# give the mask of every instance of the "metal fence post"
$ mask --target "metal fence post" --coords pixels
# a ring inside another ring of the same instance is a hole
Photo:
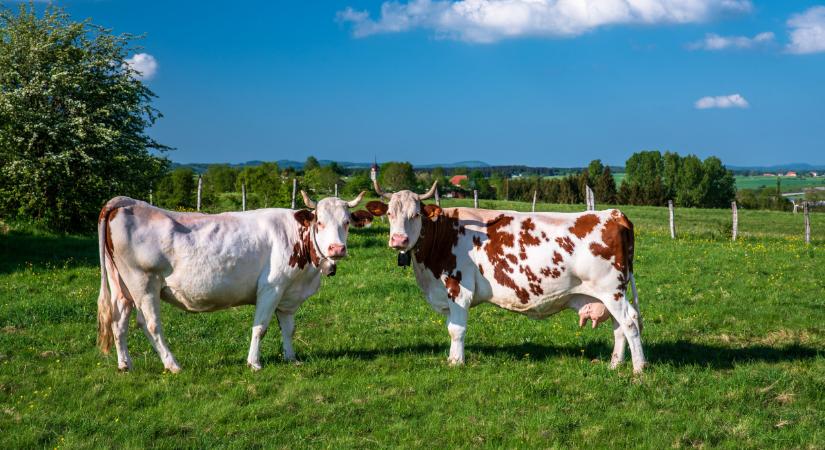
[[[669,216],[669,223],[671,238],[674,239],[676,238],[676,233],[674,217],[674,207],[673,202],[672,200],[668,200]]]

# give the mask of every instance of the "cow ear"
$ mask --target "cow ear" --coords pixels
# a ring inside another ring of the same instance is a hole
[[[437,220],[438,216],[442,214],[443,210],[439,206],[432,204],[428,204],[423,206],[423,211],[424,215],[433,221]]]
[[[374,216],[378,217],[382,216],[386,214],[388,209],[388,205],[380,201],[371,201],[366,204],[366,209]]]
[[[306,209],[302,209],[295,212],[294,216],[297,222],[304,227],[308,227],[315,219],[315,215],[310,211]]]
[[[351,213],[351,224],[358,228],[367,227],[371,225],[373,219],[373,215],[369,212],[364,210],[358,210]]]

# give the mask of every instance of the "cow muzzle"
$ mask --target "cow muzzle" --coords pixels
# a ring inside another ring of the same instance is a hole
[[[391,235],[389,245],[392,248],[398,250],[406,250],[409,244],[409,237],[405,234],[396,233]]]
[[[327,257],[333,260],[339,260],[347,256],[347,249],[345,245],[341,244],[332,244],[328,246]]]

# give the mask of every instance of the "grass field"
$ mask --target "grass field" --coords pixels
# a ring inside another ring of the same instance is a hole
[[[163,373],[161,363],[140,331],[131,329],[130,342],[135,368],[131,373],[117,373],[114,356],[103,357],[95,347],[98,281],[96,239],[91,236],[59,236],[16,229],[0,234],[0,448],[181,447],[293,448],[298,447],[633,447],[822,448],[825,444],[825,214],[813,214],[814,243],[807,247],[801,241],[801,216],[788,213],[741,211],[742,240],[732,243],[727,237],[729,210],[677,210],[680,238],[674,241],[668,236],[665,208],[623,208],[637,226],[636,274],[645,324],[643,340],[650,366],[642,376],[633,376],[628,363],[616,372],[607,368],[613,341],[610,327],[578,330],[573,311],[538,322],[485,305],[472,310],[468,327],[466,367],[451,368],[446,363],[449,341],[443,321],[424,301],[409,269],[395,268],[395,254],[386,248],[386,227],[381,223],[350,235],[351,255],[297,314],[296,349],[303,365],[281,363],[279,332],[269,332],[263,343],[264,370],[253,374],[245,365],[253,309],[248,307],[207,314],[188,314],[164,305],[162,316],[170,346],[184,369],[180,375]],[[482,202],[482,206],[524,209],[530,204]],[[539,209],[581,209],[577,206],[539,205]]]
[[[825,186],[825,177],[822,176],[814,178],[807,177],[803,178],[793,178],[781,177],[781,186],[782,192],[797,192],[809,187],[821,186]],[[756,176],[735,176],[737,189],[755,189],[763,187],[775,188],[776,184],[776,177]]]

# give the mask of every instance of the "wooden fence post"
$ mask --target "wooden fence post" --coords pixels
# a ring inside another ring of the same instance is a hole
[[[334,195],[337,199],[338,197],[338,183],[335,183],[334,188]]]
[[[245,182],[242,182],[242,211],[246,211],[246,197]]]
[[[478,192],[477,190],[473,190],[474,200],[474,208],[478,208]]]
[[[810,245],[810,227],[809,206],[809,202],[803,202],[803,209],[805,228],[805,243]]]
[[[586,184],[586,196],[587,210],[590,211],[595,211],[595,198],[594,193],[588,184],[587,186]]]
[[[198,181],[197,194],[197,211],[200,211],[201,209],[202,187],[202,176],[199,175]]]
[[[672,200],[668,200],[669,216],[669,222],[671,238],[674,239],[676,238],[676,234],[674,218],[674,209],[673,202]]]
[[[438,187],[436,187],[435,194],[435,201],[436,205],[440,207],[440,199]]]
[[[152,205],[153,205],[153,190],[150,186],[149,197],[149,204]]]
[[[291,209],[295,209],[296,204],[295,203],[296,198],[297,182],[297,178],[293,178],[292,188],[291,205]]]
[[[532,204],[531,211],[534,212],[535,212],[536,203],[537,199],[537,190],[534,190],[534,194],[532,200]]]
[[[732,212],[732,240],[735,241],[737,240],[738,232],[738,210],[736,201],[731,202]]]

